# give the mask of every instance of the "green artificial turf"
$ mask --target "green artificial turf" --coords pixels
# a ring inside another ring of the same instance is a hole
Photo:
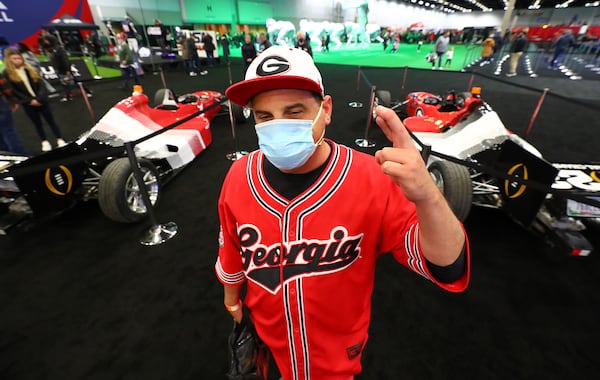
[[[373,43],[369,45],[358,44],[350,46],[343,44],[337,46],[331,43],[329,52],[321,52],[319,47],[313,47],[313,56],[316,63],[324,63],[360,66],[391,67],[431,68],[431,64],[427,62],[425,57],[433,48],[432,44],[423,44],[419,53],[417,50],[417,44],[402,43],[396,52],[391,52],[391,45],[384,53],[382,43]],[[445,70],[460,70],[468,63],[480,56],[481,46],[477,45],[467,45],[451,44],[454,49],[454,55],[451,67],[444,67]],[[92,75],[96,75],[96,68],[99,76],[106,78],[112,78],[121,76],[120,70],[100,66],[94,67],[91,58],[83,57]],[[241,57],[241,49],[232,46],[230,56],[235,57]],[[47,59],[43,56],[39,56],[40,62]],[[0,72],[4,66],[0,60]],[[81,57],[74,57],[71,59],[81,59]]]
[[[120,77],[121,73],[119,69],[110,68],[99,66],[94,67],[92,59],[88,57],[82,57],[87,66],[92,76],[98,75],[104,78],[109,78]],[[46,56],[38,56],[38,60],[41,62],[44,62],[48,60]],[[0,72],[2,72],[4,68],[3,60],[0,60]],[[72,60],[79,59],[83,59],[80,57],[71,57]]]
[[[105,67],[97,65],[95,67],[92,59],[88,57],[83,57],[84,60],[92,76],[98,75],[104,78],[113,78],[121,76],[121,70],[119,69]]]
[[[431,68],[431,63],[427,62],[425,57],[433,48],[433,44],[424,44],[418,53],[416,44],[401,44],[396,52],[392,53],[390,45],[384,53],[382,44],[377,43],[373,43],[369,45],[358,45],[348,46],[344,44],[340,46],[330,45],[330,52],[321,52],[319,47],[313,47],[313,57],[316,63],[323,63],[349,65],[383,67],[403,67],[407,66],[413,68]],[[465,63],[470,62],[480,56],[481,46],[449,45],[455,49],[451,67],[444,68],[448,70],[459,70],[463,68]],[[241,49],[232,48],[231,51],[231,57],[241,57]]]

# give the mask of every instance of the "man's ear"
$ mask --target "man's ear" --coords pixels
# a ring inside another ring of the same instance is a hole
[[[322,113],[323,112],[325,116],[325,121],[326,125],[329,125],[331,121],[332,115],[332,107],[333,109],[332,99],[330,95],[325,95],[323,99]]]

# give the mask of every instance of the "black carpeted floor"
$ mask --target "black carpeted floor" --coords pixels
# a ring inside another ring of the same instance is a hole
[[[180,232],[169,243],[149,248],[137,242],[149,225],[119,225],[104,218],[95,202],[83,203],[58,218],[26,232],[0,237],[0,380],[223,379],[228,363],[226,340],[232,322],[222,305],[222,288],[214,274],[218,225],[216,204],[221,182],[231,162],[226,159],[227,152],[257,148],[251,125],[237,127],[238,141],[234,141],[226,117],[213,124],[213,144],[166,187],[156,214],[160,222],[175,221]],[[363,358],[364,371],[356,379],[556,379],[591,378],[600,371],[598,313],[600,302],[600,251],[588,257],[570,257],[554,251],[495,210],[475,209],[466,222],[472,248],[472,280],[468,291],[458,295],[443,292],[384,256],[378,266],[373,301],[371,334]],[[327,91],[334,96],[334,120],[326,135],[355,148],[354,139],[366,136],[378,143],[371,153],[386,144],[379,130],[366,128],[367,110],[347,107],[350,101],[368,102],[370,84],[390,91],[398,100],[411,90],[443,92],[451,88],[465,91],[470,84],[483,86],[483,97],[498,111],[506,125],[520,135],[525,135],[553,162],[598,161],[598,94],[596,85],[551,79],[552,88],[533,123],[532,116],[546,82],[544,78],[513,78],[509,81],[482,75],[418,70],[364,68],[357,87],[357,67],[321,65]],[[92,83],[94,115],[89,114],[81,97],[67,104],[55,102],[53,108],[67,139],[73,139],[126,94],[119,89],[117,80]],[[223,91],[229,83],[226,66],[213,68],[207,76],[191,78],[175,71],[164,72],[166,83],[178,93],[205,88]],[[37,154],[40,143],[20,109],[16,115],[19,132],[29,151]],[[149,95],[162,86],[160,75],[147,74],[142,83]],[[239,79],[239,62],[233,61],[234,81]],[[600,248],[598,230],[589,233]],[[592,106],[582,105],[571,99],[588,101]]]

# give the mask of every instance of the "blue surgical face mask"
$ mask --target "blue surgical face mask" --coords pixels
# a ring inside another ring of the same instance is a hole
[[[312,135],[312,127],[321,114],[322,104],[317,115],[314,120],[290,119],[276,119],[261,123],[255,125],[259,145],[260,149],[274,166],[281,170],[291,170],[299,167],[306,163],[314,152],[317,146],[321,142],[323,135],[316,144]]]

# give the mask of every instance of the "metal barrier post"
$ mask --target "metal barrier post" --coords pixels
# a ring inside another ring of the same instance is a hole
[[[140,240],[141,245],[157,245],[165,242],[169,240],[177,233],[178,227],[174,222],[169,222],[165,224],[159,224],[156,219],[153,206],[150,200],[143,176],[139,166],[139,163],[133,149],[133,143],[130,141],[124,144],[126,149],[128,158],[144,204],[151,222],[151,227]]]
[[[159,66],[160,73],[161,79],[163,86],[164,89],[168,88],[167,86],[165,77],[164,72],[162,66]]]
[[[232,137],[234,142],[234,151],[226,154],[226,158],[232,161],[235,161],[241,158],[249,152],[246,151],[239,151],[239,143],[237,137],[236,131],[235,118],[233,117],[232,104],[230,100],[228,100],[228,110],[231,128]],[[232,85],[231,63],[229,60],[227,63],[228,76],[229,84]]]
[[[357,73],[356,93],[357,97],[359,95],[360,83],[361,74],[361,70],[360,66],[358,66]],[[352,101],[348,103],[349,106],[353,108],[360,108],[364,105],[361,102],[357,101]]]
[[[373,120],[375,109],[375,105],[376,87],[372,85],[371,89],[370,102],[370,111],[368,115],[368,119],[365,130],[364,138],[360,138],[355,140],[356,144],[361,147],[373,147],[376,145],[375,142],[368,139],[368,133]]]

